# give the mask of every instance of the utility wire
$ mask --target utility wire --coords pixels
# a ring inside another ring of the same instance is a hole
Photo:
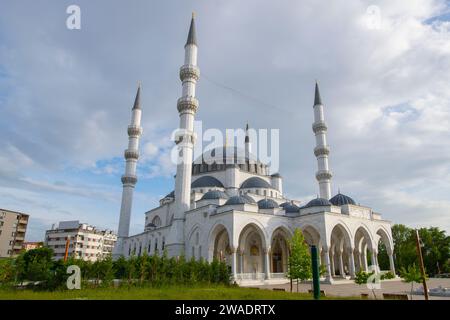
[[[203,72],[202,73],[202,78],[206,79],[208,81],[212,84],[216,86],[227,90],[240,96],[245,99],[255,102],[259,105],[262,105],[270,109],[275,109],[282,112],[288,113],[291,115],[295,115],[292,111],[286,110],[275,105],[268,103],[250,95],[228,86],[220,83],[212,79]]]

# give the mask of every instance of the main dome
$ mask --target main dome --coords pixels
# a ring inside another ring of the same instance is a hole
[[[265,175],[269,173],[268,166],[259,161],[255,155],[251,153],[246,155],[245,149],[234,146],[232,147],[227,147],[223,146],[207,150],[200,156],[194,160],[192,168],[192,174],[198,174],[208,172],[225,170],[228,165],[238,165],[241,170]]]

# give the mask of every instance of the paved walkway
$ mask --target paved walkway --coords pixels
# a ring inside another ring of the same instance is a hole
[[[358,285],[348,280],[337,280],[333,285],[327,284],[320,284],[321,290],[324,290],[327,296],[342,296],[360,298],[361,293],[365,293],[369,294],[369,298],[373,299],[373,295],[372,290],[368,289],[365,285]],[[391,293],[408,294],[408,299],[410,299],[409,295],[411,289],[411,285],[403,282],[399,279],[392,279],[394,280],[381,281],[381,290],[374,290],[377,297],[377,299],[382,299],[382,293]],[[450,288],[450,279],[430,278],[432,279],[427,280],[428,290],[440,286]],[[290,291],[290,286],[289,282],[284,284],[253,286],[263,289],[283,288],[287,291]],[[308,292],[311,288],[311,283],[301,283],[299,286],[299,292]],[[435,300],[450,300],[450,297],[444,297],[430,296],[430,299]],[[413,295],[413,300],[424,300],[424,295]],[[297,287],[294,281],[293,290],[295,293]],[[414,289],[421,287],[423,285],[415,284]]]

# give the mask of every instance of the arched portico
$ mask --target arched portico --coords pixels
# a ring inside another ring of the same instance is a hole
[[[345,278],[348,273],[352,279],[355,275],[355,264],[353,252],[354,252],[354,243],[350,232],[342,223],[337,223],[332,229],[330,236],[330,257],[332,268],[331,274],[336,275]]]
[[[376,244],[376,248],[378,249],[378,246],[379,242],[381,241],[384,245],[389,258],[390,271],[395,275],[395,266],[393,256],[393,242],[387,231],[383,228],[379,228],[376,233],[377,237],[378,240]],[[378,250],[377,250],[375,254],[373,255],[376,262],[376,265],[379,266],[378,261]]]
[[[270,270],[272,274],[277,274],[276,276],[280,275],[280,277],[284,276],[288,269],[289,246],[288,242],[291,237],[291,234],[289,230],[283,227],[279,227],[272,233],[270,249]]]
[[[267,245],[265,240],[264,233],[255,223],[248,223],[242,230],[239,235],[238,245],[239,259],[238,258],[239,265],[238,270],[242,279],[264,279],[264,272],[267,279],[269,276],[269,253],[270,249]]]
[[[354,240],[355,248],[353,253],[354,255],[355,265],[356,271],[368,271],[367,262],[367,251],[373,252],[373,238],[368,230],[365,226],[359,226],[355,232]]]

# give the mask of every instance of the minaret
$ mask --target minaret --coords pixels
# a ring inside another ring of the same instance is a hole
[[[128,127],[128,137],[129,135],[128,149],[125,150],[124,155],[126,162],[125,174],[122,176],[121,180],[123,185],[123,189],[119,223],[118,234],[118,238],[114,250],[114,258],[116,259],[124,254],[123,242],[129,235],[131,213],[134,187],[137,182],[136,167],[139,156],[139,140],[142,133],[142,127],[140,126],[141,120],[141,112],[142,114],[140,99],[141,86],[139,84],[133,108],[132,109],[131,123]]]
[[[246,132],[245,139],[245,156],[249,158],[250,160],[251,150],[251,146],[249,134],[249,126],[247,122],[246,127],[246,129],[245,134]]]
[[[183,254],[184,248],[184,230],[185,212],[190,209],[191,183],[193,149],[195,141],[194,128],[194,117],[198,109],[199,103],[195,97],[196,89],[196,84],[199,79],[200,71],[197,65],[197,43],[195,25],[195,18],[193,13],[188,36],[185,46],[185,55],[184,64],[180,69],[180,79],[182,82],[182,97],[178,99],[177,106],[180,118],[180,122],[178,134],[175,142],[178,148],[180,157],[178,160],[175,185],[175,209],[173,221],[170,233],[170,237],[167,242],[167,249],[169,256],[175,256]]]
[[[314,112],[314,121],[312,128],[316,138],[316,146],[314,150],[314,153],[317,159],[318,165],[318,170],[316,174],[316,178],[319,184],[319,194],[320,198],[329,199],[331,198],[331,182],[332,174],[329,169],[328,160],[328,156],[330,151],[326,141],[327,126],[324,120],[324,113],[322,101],[320,95],[318,83],[316,81],[315,89]]]

